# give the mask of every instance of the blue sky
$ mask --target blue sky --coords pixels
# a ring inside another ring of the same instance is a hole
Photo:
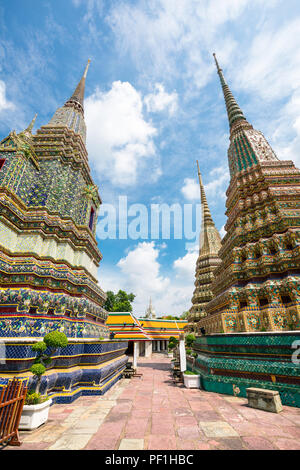
[[[0,7],[0,135],[5,137],[12,128],[20,132],[38,112],[36,128],[48,122],[57,108],[70,96],[81,76],[88,58],[92,60],[87,79],[85,109],[87,127],[87,145],[93,177],[99,188],[103,203],[117,207],[119,196],[127,196],[129,204],[144,204],[149,210],[152,203],[193,204],[199,203],[199,189],[197,185],[196,162],[198,158],[211,211],[218,229],[224,234],[225,212],[225,192],[229,181],[227,155],[229,133],[225,106],[212,55],[216,53],[230,87],[248,120],[264,133],[280,159],[290,159],[300,165],[300,6],[297,0],[118,0],[2,0]],[[103,257],[99,272],[99,283],[105,289],[117,290],[121,288],[135,293],[134,313],[144,314],[151,295],[157,313],[180,314],[189,307],[193,290],[195,264],[197,256],[198,235],[190,246],[185,239],[98,240]]]

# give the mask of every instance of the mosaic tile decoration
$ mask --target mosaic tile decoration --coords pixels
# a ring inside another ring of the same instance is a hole
[[[128,359],[125,352],[129,343],[122,341],[84,342],[70,342],[66,348],[58,349],[54,355],[50,366],[42,377],[40,390],[42,394],[48,394],[55,403],[70,403],[80,396],[85,395],[100,395],[104,393],[120,378]],[[30,343],[15,342],[9,340],[5,341],[6,353],[5,361],[0,361],[0,387],[6,384],[11,377],[15,376],[22,380],[27,382],[29,389],[34,389],[36,380],[29,371],[36,354],[32,352]]]
[[[197,329],[203,328],[209,333],[219,332],[300,330],[300,316],[299,312],[300,286],[300,171],[292,161],[280,161],[262,133],[258,131],[248,122],[226,83],[222,70],[215,58],[223,92],[228,116],[230,131],[230,144],[228,152],[228,159],[231,179],[226,194],[226,211],[227,221],[224,227],[226,232],[218,254],[222,262],[214,269],[214,279],[211,286],[213,297],[205,306],[206,317],[199,320]],[[294,307],[292,315],[290,307]]]
[[[212,335],[197,337],[192,349],[198,354],[194,364],[189,360],[187,369],[197,371],[201,376],[201,387],[205,390],[232,395],[247,397],[246,388],[253,387],[275,390],[279,391],[283,404],[300,407],[300,365],[293,362],[292,357],[295,352],[295,343],[300,341],[300,332],[280,333],[275,333],[228,334]]]

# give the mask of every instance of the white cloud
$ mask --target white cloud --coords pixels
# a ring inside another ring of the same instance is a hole
[[[235,72],[235,83],[248,92],[250,91],[260,95],[265,100],[281,99],[294,91],[299,89],[300,83],[300,18],[295,18],[294,20],[287,22],[282,26],[278,28],[273,25],[265,25],[264,29],[257,33],[254,37],[250,49],[244,58],[240,68],[237,68]]]
[[[123,258],[119,261],[117,265],[121,270],[124,276],[128,279],[128,283],[135,289],[137,293],[143,294],[149,290],[151,292],[156,294],[161,293],[169,287],[170,280],[160,275],[160,265],[158,261],[159,251],[155,246],[155,242],[141,242]]]
[[[194,248],[182,258],[180,258],[173,263],[173,269],[166,275],[162,275],[162,266],[159,261],[160,251],[165,249],[165,244],[157,245],[153,242],[141,242],[126,252],[126,256],[121,258],[114,269],[99,268],[99,279],[100,285],[105,291],[110,290],[117,291],[121,288],[136,295],[133,305],[134,314],[143,316],[148,305],[150,295],[157,315],[168,314],[179,315],[184,311],[190,308],[192,294],[194,286],[195,256],[188,256],[193,252]]]
[[[221,167],[216,167],[211,170],[209,174],[211,181],[204,185],[205,193],[206,191],[206,196],[212,200],[216,201],[217,197],[219,200],[220,198],[225,199],[226,195],[225,192],[229,184],[229,171],[227,166],[219,166]]]
[[[209,173],[209,178],[211,181],[204,185],[205,192],[207,197],[214,201],[218,198],[225,199],[225,192],[228,186],[229,182],[229,172],[227,166],[220,166],[212,169]],[[184,180],[184,184],[181,190],[186,199],[191,200],[191,201],[200,199],[200,189],[199,184],[196,179],[186,178]]]
[[[227,233],[225,229],[225,225],[223,225],[219,231],[221,238],[223,238],[226,234]]]
[[[154,0],[150,3],[146,0],[139,0],[133,5],[123,1],[112,8],[107,20],[115,34],[119,50],[128,52],[134,60],[137,67],[149,76],[178,78],[179,74],[185,79],[189,88],[191,84],[199,88],[207,85],[213,70],[212,56],[209,57],[208,51],[221,50],[224,64],[228,63],[230,57],[240,45],[240,41],[234,40],[234,32],[228,27],[224,33],[222,26],[227,26],[244,14],[249,6],[254,9],[259,6],[262,16],[264,10],[272,7],[276,1],[252,0],[184,0]],[[247,15],[247,24],[250,19]]]
[[[199,247],[198,243],[191,247],[188,251],[184,256],[174,261],[173,266],[176,271],[176,276],[186,283],[188,280],[193,285],[195,274],[196,263],[199,253]]]
[[[174,115],[177,109],[178,105],[178,96],[176,92],[170,93],[170,94],[166,92],[163,85],[159,83],[155,84],[155,89],[154,93],[145,96],[144,101],[149,112],[161,112],[167,110],[170,115]]]
[[[129,82],[114,81],[109,92],[103,92],[97,89],[94,94],[88,97],[85,102],[85,111],[88,136],[87,141],[89,157],[99,175],[105,174],[115,185],[127,186],[136,183],[138,169],[146,158],[155,157],[155,147],[153,139],[157,132],[151,123],[145,120],[142,112],[143,102],[140,94]]]
[[[195,179],[189,178],[185,178],[184,181],[184,185],[181,189],[181,191],[186,199],[189,200],[195,200],[200,199],[200,189],[199,184]]]
[[[280,159],[292,159],[299,167],[300,163],[300,124],[299,117],[300,95],[300,37],[299,33],[300,27],[300,19],[296,17],[290,21],[286,21],[276,28],[272,22],[265,24],[264,28],[256,34],[247,54],[243,59],[240,67],[236,69],[234,83],[259,100],[259,108],[255,100],[253,105],[257,118],[260,119],[260,108],[264,113],[264,102],[272,115],[272,119],[264,119],[262,130],[273,147]],[[281,104],[284,98],[286,104]]]
[[[7,100],[6,95],[6,86],[4,81],[0,80],[0,112],[6,110],[13,110],[15,109],[15,105],[11,102]]]

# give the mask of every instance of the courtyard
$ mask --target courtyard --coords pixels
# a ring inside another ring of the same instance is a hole
[[[187,389],[181,384],[173,384],[170,371],[170,359],[164,355],[156,353],[150,358],[139,358],[138,371],[143,376],[121,380],[103,396],[82,397],[67,405],[59,404],[51,406],[48,422],[37,430],[29,432],[19,432],[22,443],[20,448],[5,446],[4,450],[185,450],[300,450],[300,409],[285,406],[280,414],[269,413],[247,407],[247,399],[192,389]]]

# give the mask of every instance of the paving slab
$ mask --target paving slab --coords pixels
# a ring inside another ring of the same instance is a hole
[[[119,450],[143,450],[144,448],[144,439],[132,439],[124,438],[123,440],[122,438],[119,448]]]
[[[199,424],[202,429],[207,437],[215,438],[222,437],[220,438],[231,437],[238,437],[239,435],[231,426],[230,424],[225,421],[208,421],[206,422],[200,421]]]

